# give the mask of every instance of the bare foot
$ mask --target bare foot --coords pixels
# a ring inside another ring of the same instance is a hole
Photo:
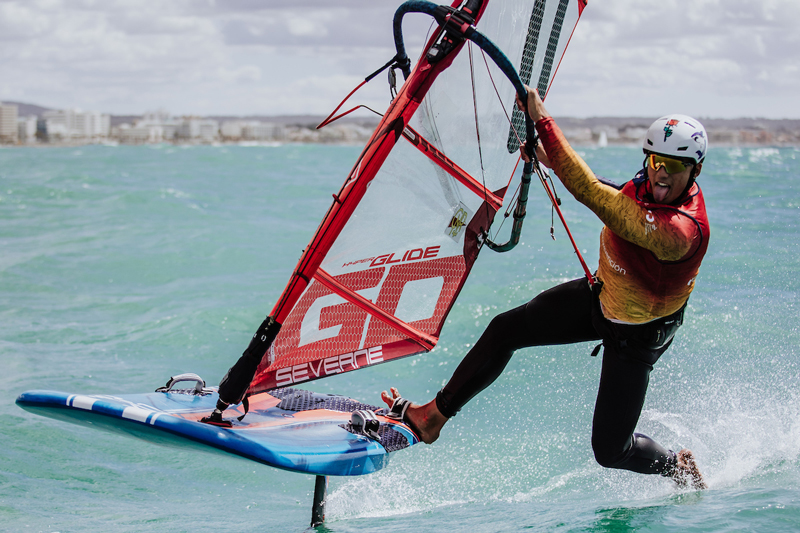
[[[442,428],[448,419],[438,409],[434,399],[425,405],[410,404],[405,415],[404,420],[417,435],[422,442],[430,444],[436,441],[439,437]],[[398,390],[392,386],[391,390],[391,395],[384,390],[381,394],[382,400],[391,408],[396,398],[400,397]]]
[[[696,462],[692,452],[686,448],[677,453],[677,464],[671,476],[679,487],[691,487],[698,490],[707,488]]]

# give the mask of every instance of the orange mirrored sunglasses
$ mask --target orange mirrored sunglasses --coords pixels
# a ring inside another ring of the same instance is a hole
[[[648,159],[650,167],[656,171],[663,167],[668,174],[676,174],[682,172],[690,166],[679,160],[656,154],[649,154],[647,159]]]

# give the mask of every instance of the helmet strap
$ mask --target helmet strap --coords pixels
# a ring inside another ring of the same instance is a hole
[[[697,165],[698,164],[694,164],[690,172],[689,179],[686,186],[684,190],[678,198],[682,198],[687,195],[689,191],[695,182],[696,181]]]

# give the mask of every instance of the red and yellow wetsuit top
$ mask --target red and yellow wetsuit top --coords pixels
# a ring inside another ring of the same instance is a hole
[[[551,116],[537,122],[536,127],[554,172],[577,200],[591,209],[605,225],[600,235],[600,255],[597,276],[603,283],[600,299],[604,315],[609,319],[629,323],[643,323],[672,314],[684,306],[692,291],[699,267],[708,246],[709,228],[703,195],[696,182],[684,196],[671,205],[657,204],[652,201],[649,181],[645,178],[631,180],[618,190],[599,181],[588,166],[569,145]]]

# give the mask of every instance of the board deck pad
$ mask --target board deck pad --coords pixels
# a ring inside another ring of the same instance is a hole
[[[250,409],[242,421],[236,419],[245,413],[241,405],[227,409],[224,414],[233,423],[230,429],[199,422],[214,409],[218,396],[215,389],[205,389],[202,393],[192,389],[125,395],[84,395],[42,390],[25,392],[18,397],[17,404],[28,411],[53,418],[129,434],[162,444],[186,446],[190,441],[282,469],[309,474],[350,476],[368,474],[381,469],[388,463],[389,453],[418,443],[417,437],[405,424],[381,415],[385,410],[339,395],[317,393],[293,388],[285,388],[250,396]],[[364,435],[350,425],[351,413],[357,410],[378,411],[380,443]]]

